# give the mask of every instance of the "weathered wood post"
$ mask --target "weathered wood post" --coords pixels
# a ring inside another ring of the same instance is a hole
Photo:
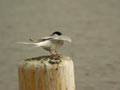
[[[75,90],[74,73],[74,69],[72,59],[69,57],[63,56],[57,57],[59,56],[40,56],[42,57],[38,57],[24,60],[19,63],[18,71],[19,77],[19,90]]]

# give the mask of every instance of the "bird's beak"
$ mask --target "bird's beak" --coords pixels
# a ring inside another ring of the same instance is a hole
[[[61,40],[68,41],[68,42],[72,42],[71,38],[67,36],[63,35],[59,38],[61,38]]]
[[[71,43],[72,41],[70,37],[67,41]]]

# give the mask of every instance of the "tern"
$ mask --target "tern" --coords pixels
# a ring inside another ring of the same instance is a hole
[[[62,45],[63,47],[64,41],[72,42],[71,38],[67,36],[62,34],[61,32],[57,31],[55,32],[54,32],[50,35],[42,38],[38,40],[29,39],[30,42],[19,42],[17,43],[27,44],[31,44],[35,46],[33,47],[41,47],[46,50],[49,51],[52,56],[56,56],[54,55],[59,56],[60,56],[57,51]],[[55,51],[56,54],[52,54],[54,53],[51,51]]]

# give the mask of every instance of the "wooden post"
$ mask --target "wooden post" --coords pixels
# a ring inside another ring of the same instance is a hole
[[[40,56],[42,57],[38,57],[24,60],[19,63],[18,71],[19,77],[19,90],[75,90],[74,73],[74,69],[72,59],[69,57],[63,56],[57,57],[59,56]]]

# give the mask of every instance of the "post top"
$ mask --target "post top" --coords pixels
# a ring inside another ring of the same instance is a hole
[[[38,63],[39,62],[40,63],[47,62],[51,64],[58,64],[63,61],[71,61],[72,59],[70,57],[66,56],[38,56],[40,57],[35,57],[26,59],[23,61],[21,62],[28,63],[32,63],[33,62]]]

